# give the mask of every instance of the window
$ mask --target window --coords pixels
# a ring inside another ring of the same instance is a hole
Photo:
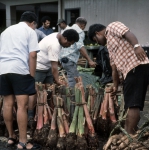
[[[68,25],[71,26],[73,25],[78,17],[80,17],[80,8],[77,8],[73,9],[66,9],[65,12],[65,18]]]

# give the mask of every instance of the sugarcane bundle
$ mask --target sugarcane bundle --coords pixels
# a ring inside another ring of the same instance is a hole
[[[97,94],[94,89],[94,93],[92,93],[93,98],[91,99],[94,99],[93,102],[92,106],[91,117],[93,121],[94,126],[96,126],[97,121],[99,112],[100,110],[100,106],[103,99],[104,92],[105,91],[101,88],[100,87]]]
[[[86,89],[88,90],[87,104],[87,107],[91,116],[92,113],[94,108],[93,109],[95,102],[96,98],[96,94],[95,89],[91,86],[93,85],[88,85]],[[85,99],[86,101],[86,98]]]
[[[109,136],[109,135],[111,131],[115,126],[117,122],[118,117],[119,107],[117,100],[118,96],[114,96],[114,98],[111,94],[113,86],[112,84],[107,84],[105,88],[104,96],[102,101],[100,109],[99,116],[97,123],[98,132],[104,134],[105,137]]]
[[[93,150],[97,149],[99,145],[98,144],[98,139],[95,132],[93,124],[91,117],[89,113],[89,111],[87,107],[87,105],[85,99],[85,93],[82,81],[82,79],[83,78],[80,77],[76,78],[76,82],[77,82],[76,86],[80,92],[81,101],[82,107],[83,105],[83,110],[85,117],[85,125],[87,125],[87,133],[86,137],[87,137],[88,148]]]
[[[54,103],[55,106],[54,111],[52,118],[51,124],[51,128],[48,134],[48,139],[46,144],[49,148],[53,149],[64,150],[66,149],[66,136],[69,130],[69,126],[68,119],[67,115],[64,110],[64,101],[61,97],[63,93],[61,90],[62,89],[58,89],[61,91],[59,95],[53,95],[53,99]]]
[[[40,143],[42,145],[46,144],[48,133],[50,128],[50,124],[52,117],[52,113],[47,103],[47,91],[45,89],[45,85],[43,85],[40,83],[38,84],[37,93],[37,104],[36,108],[37,124],[36,129],[33,136],[33,141]]]

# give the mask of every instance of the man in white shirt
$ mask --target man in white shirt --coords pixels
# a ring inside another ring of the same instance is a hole
[[[9,135],[7,146],[8,147],[14,146],[17,142],[17,138],[14,132],[13,127],[13,106],[16,98],[17,104],[17,119],[19,131],[19,138],[18,149],[37,149],[41,147],[35,144],[27,143],[27,108],[29,97],[29,95],[32,95],[36,93],[35,86],[35,82],[34,78],[36,66],[36,54],[39,49],[37,38],[37,36],[34,30],[37,23],[37,16],[32,12],[28,11],[23,13],[20,20],[20,23],[11,26],[6,29],[1,35],[0,44],[1,42],[0,49],[0,95],[4,95],[3,108],[3,113],[4,119]]]
[[[36,82],[40,82],[46,84],[46,88],[49,84],[53,83],[53,76],[55,81],[58,85],[60,85],[62,84],[60,80],[59,82],[58,67],[58,60],[59,54],[62,48],[62,46],[65,47],[69,47],[73,44],[79,40],[79,36],[77,32],[76,31],[72,29],[69,29],[65,31],[64,30],[63,34],[57,33],[59,32],[53,33],[47,36],[39,42],[40,51],[37,55],[37,65],[36,69],[35,80]],[[29,115],[30,121],[31,123],[34,115],[33,112],[34,106],[36,102],[35,98],[35,94],[34,96],[30,96],[29,107]]]
[[[61,29],[61,33],[60,31],[61,34],[66,30],[71,28],[69,27],[64,19],[59,19],[57,24]]]

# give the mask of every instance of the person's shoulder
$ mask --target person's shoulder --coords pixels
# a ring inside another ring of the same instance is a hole
[[[38,30],[42,30],[43,29],[41,25],[40,29],[39,27]]]
[[[110,27],[115,28],[113,27],[118,26],[123,25],[123,23],[119,21],[116,21],[111,23],[106,27]]]
[[[35,32],[40,34],[43,33],[41,30],[37,29],[35,29]]]

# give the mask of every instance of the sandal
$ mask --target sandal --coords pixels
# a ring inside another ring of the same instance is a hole
[[[6,146],[7,147],[13,147],[16,143],[17,145],[18,140],[17,137],[15,138],[8,138],[8,140]],[[9,140],[13,141],[13,143],[8,143]]]
[[[33,147],[31,149],[27,149],[26,147],[27,143],[25,143],[19,142],[18,144],[22,146],[22,149],[17,148],[17,150],[40,150],[41,148],[41,146],[37,144],[33,144]]]

